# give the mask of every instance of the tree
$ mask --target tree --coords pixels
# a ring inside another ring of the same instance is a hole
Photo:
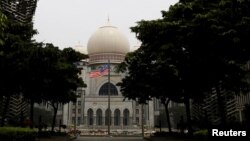
[[[46,75],[46,82],[44,90],[43,89],[44,95],[44,100],[49,102],[49,104],[53,107],[54,111],[53,119],[52,124],[52,132],[54,129],[56,118],[56,116],[59,104],[64,104],[69,102],[70,101],[75,101],[76,97],[75,89],[76,91],[77,87],[86,87],[86,85],[79,76],[80,71],[74,63],[86,58],[87,56],[78,52],[77,52],[70,48],[67,48],[63,50],[62,51],[55,47],[51,44],[47,44],[45,48],[44,48],[47,53],[45,53],[51,55],[48,59],[51,66],[50,66],[48,71]]]
[[[185,69],[178,69],[182,71],[184,83],[186,79],[185,89],[187,93],[191,93],[196,89],[187,84],[192,84],[190,80],[198,80],[200,88],[203,88],[199,92],[205,92],[214,87],[216,90],[222,126],[226,124],[226,119],[225,100],[221,93],[221,88],[238,94],[240,90],[248,90],[246,81],[246,73],[242,66],[246,64],[249,59],[248,53],[250,48],[245,45],[247,42],[246,37],[248,37],[249,23],[249,12],[246,8],[250,5],[248,1],[227,0],[213,1],[190,1],[186,1],[180,2],[180,4],[173,8],[177,16],[179,15],[178,21],[181,23],[180,30],[183,33],[182,44],[186,51],[189,58],[189,67]],[[171,18],[171,12],[165,14],[165,18]],[[243,26],[246,31],[243,31]],[[189,72],[185,70],[191,70]]]
[[[166,112],[169,130],[171,133],[171,127],[169,114],[168,109],[168,105],[170,100],[178,102],[182,99],[179,97],[180,91],[178,91],[178,79],[174,73],[175,69],[171,65],[162,67],[163,63],[159,58],[155,58],[152,62],[154,56],[150,56],[144,52],[141,48],[136,51],[132,53],[130,53],[126,56],[125,61],[118,66],[118,70],[124,72],[128,70],[128,75],[126,75],[122,82],[118,83],[118,87],[120,85],[122,94],[126,97],[137,101],[140,103],[145,103],[153,97],[155,97],[161,100],[162,104],[164,104]]]
[[[75,94],[74,92],[78,86],[84,86],[83,81],[79,78],[78,74],[80,73],[79,69],[73,63],[87,57],[86,55],[76,52],[72,49],[68,48],[63,50],[64,51],[60,50],[52,44],[47,43],[45,45],[41,43],[36,43],[31,47],[27,48],[24,52],[24,54],[30,54],[24,59],[23,64],[21,84],[23,93],[25,98],[30,102],[30,119],[33,124],[33,111],[34,103],[48,103],[53,107],[54,111],[53,119],[52,123],[53,131],[56,119],[56,116],[59,104],[63,104],[75,99]],[[32,123],[31,128],[34,127]]]
[[[240,90],[249,90],[246,81],[246,72],[242,67],[249,59],[249,47],[247,47],[250,27],[249,20],[249,1],[245,0],[241,1],[233,0],[235,1],[228,0],[212,1],[184,0],[170,7],[169,11],[162,11],[162,19],[147,21],[140,21],[137,26],[131,28],[136,34],[138,39],[142,42],[141,47],[133,54],[128,55],[125,60],[125,67],[128,71],[128,75],[122,81],[121,88],[125,90],[129,88],[130,82],[140,81],[141,85],[150,86],[150,90],[156,90],[151,93],[139,94],[127,91],[125,96],[132,97],[148,97],[149,94],[152,97],[164,97],[179,100],[184,102],[186,106],[186,110],[189,132],[192,133],[189,99],[202,99],[205,92],[209,92],[212,88],[216,88],[217,91],[219,107],[221,115],[221,123],[225,124],[226,117],[220,90],[222,88],[236,93]],[[137,75],[146,78],[146,81],[138,80]],[[137,66],[131,65],[138,60]],[[151,74],[147,75],[148,70]]]
[[[84,86],[84,84],[78,75],[81,71],[73,64],[76,62],[87,57],[86,55],[76,52],[72,49],[68,48],[62,51],[50,44],[37,43],[31,40],[31,38],[36,32],[33,28],[32,24],[22,24],[12,20],[6,22],[5,32],[0,38],[3,44],[0,44],[0,73],[1,71],[0,88],[1,98],[5,97],[5,108],[3,108],[1,124],[3,126],[6,114],[8,110],[9,100],[12,95],[23,95],[26,100],[30,103],[30,119],[32,124],[33,122],[33,109],[34,103],[38,103],[50,101],[56,112],[59,103],[65,103],[75,98],[74,92],[78,86]],[[31,126],[33,129],[33,124]],[[1,24],[1,26],[5,24]]]
[[[0,45],[0,78],[1,76],[0,85],[1,85],[0,89],[1,97],[4,97],[4,109],[2,113],[2,117],[1,126],[3,126],[5,118],[5,116],[8,110],[9,101],[11,96],[14,95],[20,95],[20,81],[21,73],[23,58],[22,49],[23,51],[27,45],[28,47],[31,43],[31,37],[36,33],[31,24],[22,24],[17,22],[10,19],[6,19],[6,23],[1,25],[4,25],[4,30],[3,34],[2,31],[0,37],[2,43]]]

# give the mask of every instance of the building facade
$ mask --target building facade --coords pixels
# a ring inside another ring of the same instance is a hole
[[[39,0],[1,0],[0,5],[1,9],[8,17],[18,21],[18,22],[25,23],[31,23],[33,19],[37,5],[37,1]]]
[[[109,110],[108,103],[109,100],[108,95],[108,87],[110,87],[110,118],[111,116],[110,125],[110,129],[135,129],[140,127],[143,121],[144,125],[150,128],[154,127],[154,106],[152,101],[149,102],[149,104],[143,106],[134,101],[126,99],[121,95],[120,88],[116,84],[121,81],[125,74],[119,73],[115,71],[116,66],[123,61],[130,48],[128,40],[118,29],[117,27],[113,26],[108,22],[107,24],[97,29],[97,31],[93,33],[88,42],[87,48],[89,59],[78,63],[78,67],[81,67],[81,76],[83,80],[88,86],[85,88],[80,88],[76,91],[79,96],[76,102],[72,102],[64,106],[63,113],[63,123],[67,125],[76,125],[80,128],[85,129],[104,129],[104,130],[108,128],[108,108]],[[110,82],[108,78],[108,74],[98,77],[91,77],[89,72],[95,71],[99,69],[104,65],[108,64],[109,61],[110,67]]]
[[[207,96],[201,101],[197,102],[198,101],[193,101],[192,106],[192,117],[194,121],[199,121],[198,123],[199,125],[199,122],[207,122],[213,125],[217,125],[220,124],[220,117],[218,101],[218,97],[216,93],[215,89],[212,89],[209,95],[205,95]],[[250,93],[244,94],[240,94],[236,95],[222,89],[221,90],[221,95],[223,99],[223,105],[225,109],[226,121],[231,122],[237,122],[242,123],[246,121],[245,112],[244,113],[245,106],[250,104]]]

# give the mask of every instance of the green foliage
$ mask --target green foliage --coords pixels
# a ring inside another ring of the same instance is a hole
[[[35,141],[36,135],[37,137],[37,132],[34,130],[27,128],[10,127],[0,127],[0,141],[12,141],[16,140],[21,141]]]
[[[57,102],[64,103],[68,102],[73,99],[72,95],[74,95],[73,91],[75,91],[77,87],[84,86],[83,81],[79,78],[78,74],[80,73],[79,69],[73,64],[86,56],[81,54],[77,54],[76,52],[72,50],[70,56],[71,54],[71,60],[66,57],[65,58],[66,52],[60,50],[52,44],[44,44],[46,45],[36,43],[32,46],[24,48],[19,51],[22,56],[22,67],[20,72],[22,73],[21,78],[21,82],[22,91],[27,99],[31,99],[36,102],[48,101],[52,100]],[[74,55],[78,56],[73,59]]]
[[[1,32],[2,45],[1,43],[0,46],[0,76],[1,78],[0,83],[1,87],[0,89],[1,95],[9,96],[14,94],[18,94],[20,90],[20,78],[21,74],[20,73],[20,69],[22,68],[23,58],[25,56],[27,56],[27,54],[21,54],[22,50],[24,50],[26,46],[31,46],[32,40],[31,42],[31,37],[36,33],[33,29],[32,25],[26,24],[22,24],[12,20],[6,19],[6,23],[4,23],[5,27],[4,28],[4,32]]]
[[[87,57],[88,56],[75,51],[71,48],[67,48],[63,50],[59,49],[52,44],[37,43],[31,39],[33,35],[37,33],[32,24],[22,24],[7,18],[2,14],[0,13],[0,61],[0,97],[9,97],[13,95],[21,95],[33,105],[34,102],[41,103],[41,102],[62,103],[66,103],[76,98],[75,91],[77,87],[87,87],[79,76],[80,71],[75,64],[77,62]],[[8,106],[8,102],[4,105]],[[5,107],[6,111],[8,107]]]
[[[131,27],[132,32],[136,33],[137,38],[142,42],[141,47],[134,52],[127,55],[124,62],[119,66],[120,70],[127,71],[127,76],[117,85],[121,86],[121,93],[126,97],[144,102],[152,97],[164,99],[167,98],[177,102],[188,101],[189,98],[194,99],[203,99],[205,94],[213,88],[217,88],[218,99],[218,103],[221,115],[221,120],[226,118],[223,107],[224,99],[221,98],[219,88],[222,88],[227,91],[231,91],[230,94],[249,91],[248,72],[244,67],[250,59],[249,53],[250,53],[249,43],[250,31],[250,0],[215,0],[211,1],[201,0],[184,0],[170,7],[169,11],[162,11],[162,19],[147,21],[139,21],[135,27]],[[188,103],[185,103],[188,109]]]
[[[69,63],[76,62],[77,62],[84,59],[88,58],[88,56],[79,52],[78,52],[71,48],[65,48],[62,50],[62,54],[66,61],[71,62]]]

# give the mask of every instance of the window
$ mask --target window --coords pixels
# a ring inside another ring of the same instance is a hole
[[[109,119],[109,112],[110,112],[110,116],[111,114],[111,110],[108,110],[108,108],[105,112],[105,125],[108,125],[108,122],[110,118],[110,124],[111,126],[112,121],[111,120],[111,115],[110,117]]]
[[[81,106],[81,101],[78,101],[78,105]]]
[[[114,124],[115,126],[119,126],[120,124],[120,110],[118,109],[117,108],[114,112]]]
[[[124,126],[128,126],[129,124],[129,110],[127,109],[125,109],[123,113],[123,124]]]
[[[78,114],[81,114],[81,109],[78,109]]]
[[[136,109],[136,114],[139,114],[139,109]]]
[[[100,109],[99,108],[96,112],[96,121],[97,125],[102,125],[102,110]]]
[[[139,117],[136,117],[136,124],[139,125]]]
[[[88,117],[88,125],[93,125],[93,110],[92,109],[88,109],[87,113]]]
[[[118,95],[118,92],[116,86],[111,83],[106,83],[102,85],[99,91],[99,95],[108,95],[108,88],[110,85],[110,95]]]
[[[95,70],[96,68],[96,66],[91,66],[91,70]]]
[[[78,119],[77,124],[80,125],[81,121],[81,117],[78,117]]]
[[[72,109],[72,113],[75,114],[76,113],[76,109]]]

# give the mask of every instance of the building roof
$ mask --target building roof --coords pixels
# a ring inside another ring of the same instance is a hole
[[[112,53],[125,54],[129,52],[129,43],[127,38],[119,31],[117,27],[113,26],[108,22],[106,25],[101,27],[97,29],[97,31],[93,33],[88,42],[87,46],[87,50],[89,55],[99,54],[106,53]]]

